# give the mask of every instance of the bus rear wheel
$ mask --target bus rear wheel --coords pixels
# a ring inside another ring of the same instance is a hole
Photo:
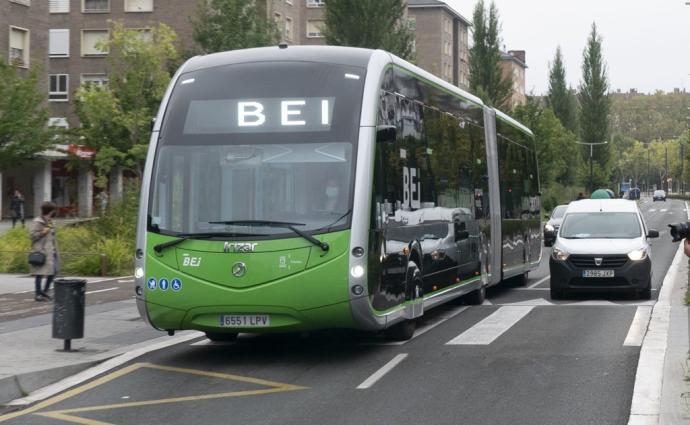
[[[398,341],[405,341],[409,340],[413,337],[415,330],[416,326],[416,322],[413,320],[405,320],[396,324],[391,327],[386,329],[384,332],[387,339]]]
[[[469,293],[462,297],[467,304],[472,305],[480,305],[484,303],[485,299],[486,292],[486,288],[483,284],[480,288],[473,291]]]
[[[213,332],[205,332],[207,338],[214,342],[229,342],[237,340],[238,333]]]

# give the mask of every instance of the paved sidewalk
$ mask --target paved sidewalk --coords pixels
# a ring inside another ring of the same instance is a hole
[[[74,352],[61,352],[64,341],[52,338],[52,302],[34,302],[32,290],[26,294],[26,286],[33,287],[32,278],[20,275],[0,275],[0,354],[0,406],[108,359],[128,351],[136,344],[149,341],[165,334],[151,328],[140,319],[135,303],[131,278],[88,278],[84,338],[71,341]]]

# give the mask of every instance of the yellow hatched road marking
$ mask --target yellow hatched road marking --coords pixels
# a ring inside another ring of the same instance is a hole
[[[307,387],[236,375],[159,365],[147,363],[137,363],[97,379],[89,383],[37,404],[27,409],[0,417],[0,422],[17,417],[33,413],[42,416],[85,425],[109,425],[108,423],[69,415],[69,414],[135,407],[214,399],[258,395],[307,389]],[[221,393],[192,396],[176,397],[172,398],[120,403],[43,412],[38,411],[75,396],[142,368],[146,368],[229,380],[270,387],[266,389],[236,391]]]

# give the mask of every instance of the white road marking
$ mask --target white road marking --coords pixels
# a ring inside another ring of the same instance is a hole
[[[406,341],[369,341],[360,343],[359,345],[391,346],[400,346],[405,344],[420,336],[468,309],[471,306],[462,306],[444,313],[438,316],[438,318],[430,323],[417,329],[411,339]],[[193,344],[194,345],[203,345],[198,343]]]
[[[189,344],[192,346],[224,346],[233,345],[237,342],[233,341],[212,341],[208,339],[203,339],[203,340]]]
[[[25,397],[12,401],[7,405],[18,406],[22,406],[31,404],[48,398],[120,366],[130,361],[147,353],[172,346],[178,344],[203,336],[203,332],[193,331],[185,331],[173,337],[165,336],[131,346],[131,350],[72,376],[37,390]]]
[[[554,304],[547,300],[543,298],[537,298],[539,299],[535,299],[517,302],[511,303],[507,303],[501,305],[508,306],[550,306],[554,305]]]
[[[355,388],[360,389],[368,389],[394,368],[409,355],[405,353],[397,355],[390,361],[374,373],[358,386]]]
[[[535,306],[504,306],[469,329],[445,344],[448,345],[486,345],[490,344],[528,314]]]
[[[482,305],[489,306],[493,305],[494,304],[490,301],[486,299],[485,299],[483,303],[482,304]]]
[[[511,288],[518,291],[550,291],[550,288]]]
[[[105,292],[119,289],[120,288],[112,287],[114,288],[100,289],[102,290],[87,291],[86,294],[92,294],[101,292]]]
[[[529,288],[526,289],[532,289],[539,285],[550,278],[550,275],[547,275],[547,276],[541,279],[535,283],[527,287]]]
[[[133,283],[134,281],[134,279],[127,279],[123,280],[118,280],[118,283]]]
[[[663,212],[661,213],[666,212],[669,210],[665,208],[663,209],[661,209],[660,212]]]
[[[638,306],[636,312],[636,313],[631,324],[627,335],[623,344],[625,346],[641,346],[651,316],[652,306]]]
[[[650,209],[647,211],[651,213],[652,212],[656,212],[656,209]]]

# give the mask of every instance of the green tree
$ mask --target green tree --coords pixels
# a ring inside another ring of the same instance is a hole
[[[16,166],[47,148],[51,143],[51,131],[46,128],[48,114],[43,105],[46,99],[45,92],[38,87],[39,70],[35,68],[27,72],[19,70],[17,67],[9,65],[0,58],[0,171],[7,168]]]
[[[602,39],[594,22],[591,32],[583,54],[582,77],[579,94],[580,110],[580,136],[583,143],[601,143],[607,139],[610,101],[608,95],[609,88],[606,65],[604,61],[602,50]],[[597,186],[609,184],[609,171],[610,145],[593,146],[593,159],[596,163],[596,173],[591,183],[589,170],[580,170],[580,177],[591,184],[591,191]],[[590,153],[590,146],[583,146],[582,154],[589,159]]]
[[[331,45],[350,46],[386,50],[404,59],[412,60],[415,34],[405,19],[407,6],[405,0],[328,0],[325,13],[325,24],[323,30],[327,44]]]
[[[499,14],[494,2],[492,1],[487,15],[484,0],[478,0],[473,13],[473,46],[469,51],[470,89],[486,103],[501,109],[507,109],[512,92],[512,82],[509,76],[504,77],[500,64],[501,55],[500,50],[501,39],[500,32]]]
[[[199,2],[199,7],[196,17],[192,19],[193,29],[193,37],[204,53],[211,53],[230,50],[276,45],[281,37],[276,24],[273,20],[268,18],[268,13],[265,6],[267,2],[252,0],[209,0]]]
[[[80,87],[77,93],[76,111],[83,126],[75,131],[85,145],[96,149],[95,165],[97,172],[96,185],[105,187],[108,173],[117,165],[141,174],[151,133],[150,126],[171,77],[167,69],[168,62],[178,60],[174,42],[176,35],[167,25],[161,24],[146,33],[124,28],[123,23],[113,23],[110,33],[112,38],[97,45],[102,51],[108,51],[109,85],[105,87],[86,85]]]
[[[548,104],[565,128],[576,134],[578,133],[577,110],[577,100],[572,90],[567,86],[565,69],[562,58],[560,45],[556,51],[553,63],[551,64],[549,72],[549,87],[547,97]]]

